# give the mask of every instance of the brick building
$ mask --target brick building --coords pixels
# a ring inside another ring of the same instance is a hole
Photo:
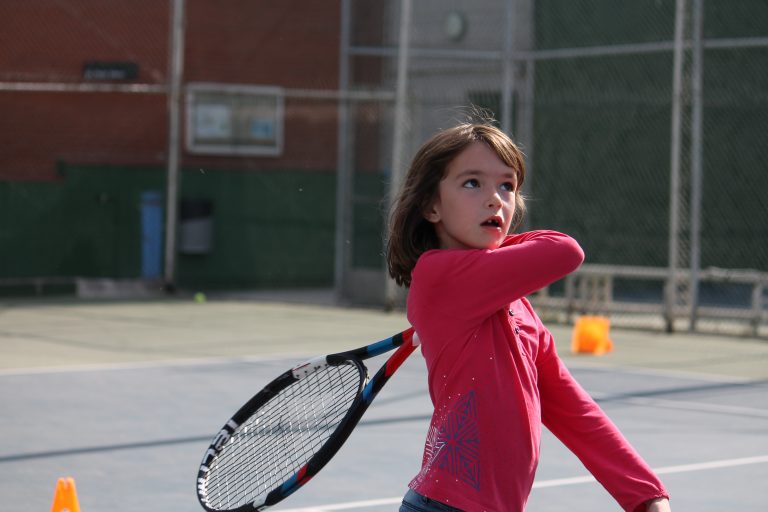
[[[151,216],[160,222],[147,232],[144,197],[162,197],[165,191],[169,144],[169,113],[172,0],[65,0],[14,0],[0,3],[0,243],[0,278],[62,277],[157,278],[157,270],[146,271],[147,237],[162,238],[162,211]],[[341,14],[340,2],[227,0],[185,0],[180,163],[181,171],[180,202],[202,200],[213,206],[213,229],[210,245],[205,251],[185,252],[182,239],[177,271],[180,284],[198,287],[325,286],[333,284],[333,270]],[[162,258],[162,244],[154,243],[154,260]],[[303,243],[315,246],[306,252]]]
[[[169,80],[170,6],[169,1],[137,0],[127,3],[108,0],[69,0],[63,3],[40,0],[13,1],[0,4],[0,32],[5,42],[0,47],[0,111],[3,115],[0,124],[0,180],[46,181],[58,179],[57,164],[164,165],[168,142],[167,85]],[[337,89],[339,69],[339,2],[294,1],[288,10],[282,3],[239,0],[222,3],[204,0],[186,1],[186,29],[183,83],[197,82],[262,86],[318,91],[333,91]],[[259,166],[275,169],[332,169],[335,165],[336,104],[293,96],[284,99],[283,146],[277,154],[255,159],[193,153],[184,148],[182,165],[236,168]],[[184,131],[192,126],[185,118]]]

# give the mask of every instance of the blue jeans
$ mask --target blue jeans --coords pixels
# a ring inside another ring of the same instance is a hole
[[[461,510],[423,496],[409,488],[402,502],[399,512],[462,512]]]

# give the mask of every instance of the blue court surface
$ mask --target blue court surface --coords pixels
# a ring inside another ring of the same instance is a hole
[[[353,348],[386,337],[406,327],[403,314],[316,305],[224,300],[198,304],[188,301],[133,303],[4,303],[0,310],[0,511],[50,510],[57,478],[67,476],[75,478],[81,511],[201,511],[195,492],[196,470],[212,436],[238,407],[276,375],[312,355]],[[569,326],[552,326],[561,354],[578,380],[592,394],[669,487],[674,511],[719,512],[765,512],[768,508],[768,344],[767,340],[612,330],[615,352],[602,357],[569,355]],[[418,471],[431,408],[425,385],[425,367],[417,351],[385,387],[345,446],[317,477],[273,510],[312,512],[344,510],[367,512],[395,511],[410,479]],[[620,510],[571,453],[545,431],[541,461],[528,512]],[[385,356],[366,363],[373,374]]]

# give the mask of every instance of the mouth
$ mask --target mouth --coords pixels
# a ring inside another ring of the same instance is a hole
[[[501,228],[503,223],[501,218],[497,216],[494,216],[484,221],[484,222],[480,225],[484,227]]]

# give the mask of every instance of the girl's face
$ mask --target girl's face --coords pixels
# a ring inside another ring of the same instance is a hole
[[[508,233],[515,209],[515,196],[517,189],[515,170],[505,164],[486,143],[474,142],[461,152],[447,165],[445,177],[440,182],[438,188],[438,197],[425,214],[425,218],[434,225],[442,249],[460,248],[485,249],[494,249],[499,247]]]

